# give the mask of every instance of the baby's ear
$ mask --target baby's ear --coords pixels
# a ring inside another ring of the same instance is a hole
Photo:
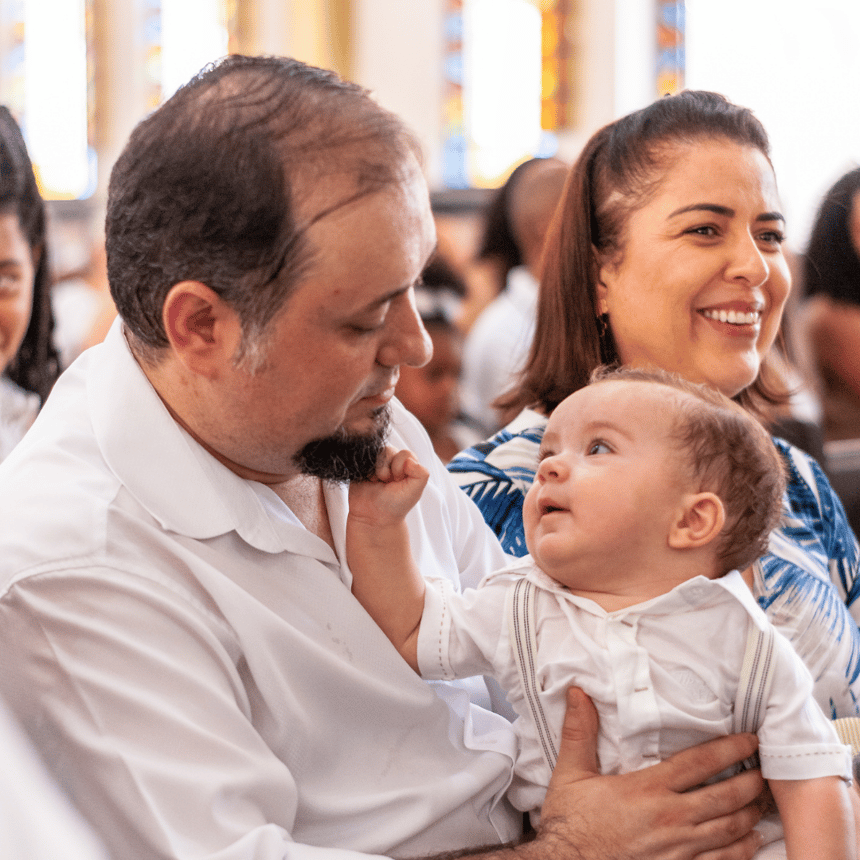
[[[672,525],[667,542],[671,548],[684,549],[705,546],[717,537],[725,524],[725,510],[721,499],[711,491],[686,495],[678,516]]]

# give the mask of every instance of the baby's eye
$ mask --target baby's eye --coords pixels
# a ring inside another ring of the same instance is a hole
[[[595,440],[589,444],[587,451],[588,455],[604,454],[612,452],[608,444],[601,440]]]

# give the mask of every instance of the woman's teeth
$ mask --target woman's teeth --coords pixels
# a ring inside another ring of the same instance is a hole
[[[741,312],[733,310],[703,310],[702,315],[710,319],[725,323],[740,325],[751,325],[756,323],[760,318],[760,312]]]

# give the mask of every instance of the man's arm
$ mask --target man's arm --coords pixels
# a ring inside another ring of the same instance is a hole
[[[857,860],[857,842],[854,812],[847,784],[837,775],[815,779],[801,780],[769,780],[784,828],[788,860],[814,860],[825,857],[829,860]]]
[[[390,447],[383,455],[374,480],[350,485],[349,508],[346,533],[347,561],[353,576],[352,592],[412,668],[418,672],[417,649],[418,633],[423,610],[425,584],[411,551],[408,527],[405,520],[406,514],[418,501],[430,475],[407,449],[395,453]]]

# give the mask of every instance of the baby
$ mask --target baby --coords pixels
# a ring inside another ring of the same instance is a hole
[[[771,787],[785,829],[785,850],[789,859],[856,857],[850,796],[851,756],[812,697],[812,678],[787,641],[772,629],[741,574],[763,553],[780,513],[785,479],[781,460],[766,432],[749,414],[720,394],[660,372],[623,370],[601,374],[554,409],[543,437],[538,473],[525,501],[524,520],[529,555],[485,579],[477,589],[460,594],[448,583],[423,580],[412,558],[404,518],[419,497],[428,475],[408,451],[388,451],[374,481],[351,485],[346,545],[354,593],[411,666],[427,679],[492,674],[501,684],[518,716],[519,752],[509,798],[536,821],[554,763],[568,686],[580,686],[592,699],[600,717],[599,758],[602,773],[621,773],[645,767],[699,742],[740,730],[758,732],[762,773]],[[768,856],[785,856],[777,846],[768,846]]]

